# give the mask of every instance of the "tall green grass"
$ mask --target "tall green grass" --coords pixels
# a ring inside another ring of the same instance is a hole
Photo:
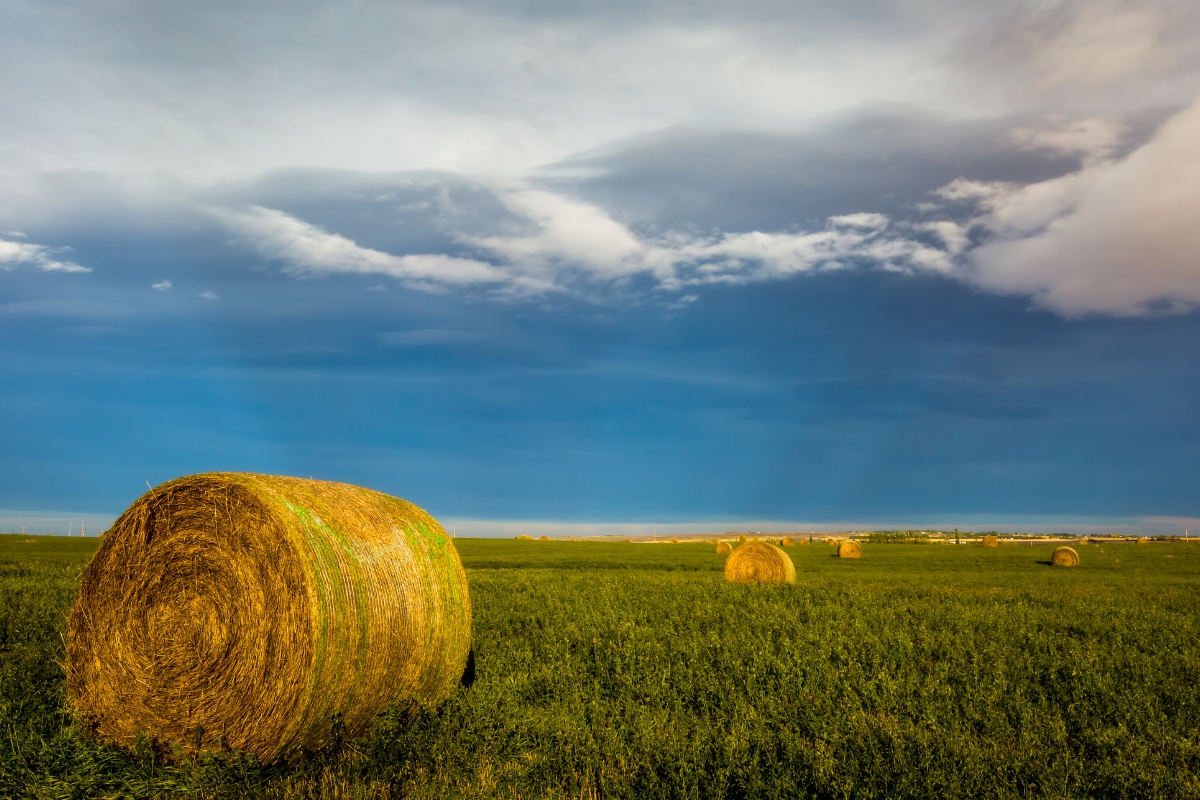
[[[1048,567],[1051,547],[865,546],[861,561],[838,560],[827,548],[790,548],[799,579],[793,587],[724,584],[720,558],[707,546],[457,540],[457,544],[469,577],[475,616],[476,681],[435,712],[387,711],[369,736],[290,771],[222,753],[173,766],[157,762],[149,745],[133,754],[90,742],[66,717],[61,671],[63,618],[72,598],[81,552],[31,557],[16,544],[0,540],[0,795],[54,797],[129,796],[422,797],[1200,797],[1200,547],[1180,544],[1082,546],[1082,566],[1067,571]]]

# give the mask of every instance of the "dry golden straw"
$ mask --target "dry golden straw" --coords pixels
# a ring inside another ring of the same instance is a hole
[[[998,547],[998,537],[987,535],[983,537],[981,542],[983,547]]]
[[[827,538],[825,541],[827,545],[834,546],[838,546],[838,540],[831,538]]]
[[[1136,541],[1137,544],[1145,544],[1150,542],[1150,539],[1147,537],[1139,537]]]
[[[86,569],[68,625],[67,680],[77,718],[100,738],[129,747],[142,732],[153,740],[188,750],[225,745],[255,754],[261,761],[294,760],[340,736],[362,733],[381,709],[394,702],[433,705],[445,698],[462,676],[470,648],[471,611],[465,575],[453,544],[440,525],[419,507],[379,492],[339,483],[241,473],[211,473],[177,479],[145,494],[116,521]]]
[[[720,554],[728,554],[732,552],[732,548],[729,543],[723,542],[717,542],[715,553]]]
[[[726,561],[724,574],[727,581],[740,582],[760,582],[795,583],[795,572],[793,563],[787,554],[777,546],[763,542],[749,542],[736,549]]]
[[[538,541],[550,541],[549,537],[545,535],[541,535],[543,536],[538,537]]]
[[[1052,552],[1051,562],[1054,566],[1067,567],[1076,567],[1079,563],[1079,557],[1076,551],[1070,547],[1064,546],[1059,546]]]
[[[858,542],[851,540],[847,540],[842,542],[838,549],[838,557],[844,559],[856,559],[861,558],[862,549]]]
[[[780,541],[780,545],[785,547],[789,547],[794,546],[795,543],[793,537],[783,537]]]

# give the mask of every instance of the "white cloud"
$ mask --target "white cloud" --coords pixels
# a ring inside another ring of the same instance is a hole
[[[73,273],[82,273],[91,272],[90,268],[68,261],[60,260],[54,256],[66,248],[55,248],[24,242],[17,242],[0,239],[0,269],[7,270],[22,264],[28,264],[44,271],[55,271]],[[10,232],[6,235],[24,237],[22,233]]]
[[[508,282],[509,276],[489,263],[439,254],[412,254],[399,256],[360,246],[351,240],[277,210],[255,206],[244,210],[210,209],[213,215],[264,258],[280,262],[284,273],[299,278],[344,274],[387,275],[417,288],[430,288],[442,284],[460,285]]]
[[[1059,115],[1049,119],[1049,126],[1040,128],[1016,128],[1009,132],[1010,138],[1020,147],[1030,150],[1040,150],[1058,154],[1080,156],[1086,165],[1108,159],[1121,143],[1127,132],[1126,126],[1114,119],[1099,116],[1076,120],[1071,120]]]
[[[219,299],[219,296],[215,292],[211,291],[205,291],[196,296],[206,300],[215,301]]]
[[[172,283],[168,280],[164,280],[159,282],[152,285],[151,288],[157,290],[162,291],[166,291],[172,289]]]
[[[997,190],[984,200],[988,212],[975,221],[995,237],[972,253],[970,279],[991,291],[1031,294],[1040,305],[1067,315],[1092,313],[1135,315],[1164,310],[1182,310],[1200,305],[1200,105],[1199,101],[1167,122],[1149,142],[1120,161],[1100,161],[1068,176],[1016,189]]]

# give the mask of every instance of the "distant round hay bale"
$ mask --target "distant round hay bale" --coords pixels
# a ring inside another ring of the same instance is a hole
[[[739,544],[746,544],[749,540],[745,534],[740,534],[738,538]]]
[[[780,541],[780,545],[785,547],[789,547],[794,546],[795,542],[793,537],[783,537]]]
[[[998,537],[987,535],[982,538],[981,543],[983,547],[998,547]]]
[[[670,542],[672,544],[677,544],[679,543],[677,539],[671,539]]]
[[[534,537],[527,535],[518,535],[514,538],[517,540],[528,540],[532,541]]]
[[[1150,539],[1147,537],[1138,537],[1136,541],[1137,544],[1146,544],[1150,542]]]
[[[187,751],[226,746],[255,755],[261,762],[294,761],[343,737],[361,734],[384,707],[396,703],[431,706],[442,701],[463,677],[471,646],[471,611],[465,574],[451,539],[431,516],[411,503],[372,490],[339,483],[243,473],[208,473],[172,480],[141,497],[117,520],[84,571],[67,632],[67,682],[77,719],[100,739],[131,747],[140,736]]]
[[[834,538],[825,538],[825,543],[831,546],[838,546],[839,544],[838,540]]]
[[[862,549],[858,542],[851,540],[846,540],[839,545],[838,553],[839,558],[846,559],[856,559],[861,558]]]
[[[724,574],[727,581],[740,582],[760,582],[795,583],[795,572],[793,563],[786,553],[777,546],[763,542],[749,542],[736,549],[726,561]]]
[[[1065,567],[1076,567],[1079,563],[1079,557],[1076,551],[1070,547],[1066,546],[1059,546],[1052,552],[1051,562],[1054,566]]]
[[[543,536],[538,537],[538,541],[550,541],[549,537],[545,535],[541,535]]]
[[[731,553],[733,549],[729,543],[725,542],[717,542],[715,553],[727,555]]]
[[[797,543],[801,546],[807,546],[811,543],[809,539],[803,539],[803,538]]]

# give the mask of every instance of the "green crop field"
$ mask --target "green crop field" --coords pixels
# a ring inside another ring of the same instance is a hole
[[[457,540],[472,591],[477,680],[437,710],[388,710],[369,735],[291,769],[221,752],[170,764],[147,745],[132,753],[92,742],[69,718],[62,671],[64,620],[93,541],[0,535],[0,796],[387,797],[848,797],[1200,797],[1200,545],[1175,543],[1080,545],[1080,568],[1050,568],[1050,547],[865,544],[861,561],[840,561],[826,545],[791,548],[798,579],[795,586],[728,585],[722,581],[722,558],[703,544],[663,545]]]

